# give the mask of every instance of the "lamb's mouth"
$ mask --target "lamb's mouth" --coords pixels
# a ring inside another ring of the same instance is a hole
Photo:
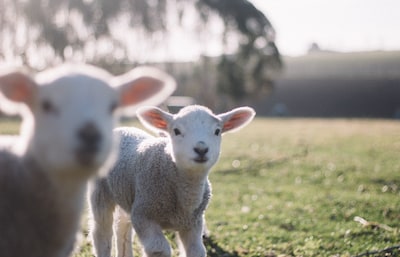
[[[198,157],[194,159],[195,162],[200,163],[204,163],[208,161],[208,158],[206,157]]]
[[[78,149],[77,149],[75,153],[76,153],[76,158],[79,163],[84,166],[88,166],[87,167],[95,165],[96,161],[96,156],[97,158],[98,151],[97,147],[82,147]]]

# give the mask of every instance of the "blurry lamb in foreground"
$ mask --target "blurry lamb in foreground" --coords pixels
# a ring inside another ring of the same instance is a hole
[[[175,88],[174,80],[159,70],[148,68],[138,68],[122,76],[114,77],[102,70],[91,66],[75,66],[67,65],[40,73],[34,78],[19,70],[13,70],[0,73],[0,106],[3,111],[20,113],[23,117],[23,124],[18,146],[13,151],[5,149],[0,151],[0,256],[9,257],[65,257],[70,255],[74,247],[75,238],[79,225],[88,180],[103,170],[108,170],[115,160],[117,143],[113,138],[112,131],[116,121],[118,110],[127,109],[131,105],[142,103],[158,104],[171,94]]]

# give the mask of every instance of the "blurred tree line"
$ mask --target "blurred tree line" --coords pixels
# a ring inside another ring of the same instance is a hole
[[[222,51],[218,58],[201,58],[199,62],[190,64],[188,69],[185,64],[179,65],[165,64],[165,68],[178,78],[178,83],[187,85],[179,93],[188,94],[196,99],[198,103],[205,104],[213,108],[226,108],[263,94],[271,89],[276,75],[282,68],[281,58],[274,41],[275,31],[266,16],[247,0],[0,0],[0,61],[16,60],[20,63],[36,70],[44,69],[49,66],[67,61],[81,61],[101,66],[117,74],[144,62],[155,62],[145,57],[158,49],[163,49],[167,54],[174,42],[168,40],[181,26],[197,34],[201,52],[205,54],[210,45],[209,38],[214,37],[216,23],[222,28],[218,36]],[[191,48],[182,44],[181,48]]]

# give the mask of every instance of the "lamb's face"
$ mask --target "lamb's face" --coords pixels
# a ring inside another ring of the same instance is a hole
[[[244,107],[236,108],[228,112],[217,115],[214,115],[207,107],[196,105],[183,107],[175,116],[156,107],[144,107],[139,109],[137,113],[139,119],[144,126],[155,132],[168,132],[171,142],[171,150],[172,156],[178,168],[184,170],[198,174],[207,174],[210,168],[217,162],[220,152],[221,138],[221,134],[238,130],[248,124],[254,118],[255,114],[254,110],[249,107]]]
[[[112,130],[115,123],[114,112],[116,108],[125,109],[125,113],[132,114],[132,108],[128,107],[140,103],[157,104],[166,99],[175,89],[174,79],[160,70],[148,67],[138,67],[118,77],[114,77],[100,69],[86,65],[75,66],[67,65],[50,69],[37,75],[34,79],[29,75],[19,70],[6,70],[0,72],[0,108],[4,111],[22,114],[24,122],[21,144],[18,148],[19,153],[34,159],[46,170],[56,172],[60,170],[71,172],[75,170],[82,171],[76,174],[92,174],[109,159],[113,146]]]
[[[220,151],[222,127],[221,121],[207,109],[202,109],[198,108],[194,111],[192,110],[175,116],[168,128],[172,143],[172,150],[176,165],[180,168],[191,171],[202,171],[207,172],[217,161],[219,157]]]
[[[34,135],[31,147],[34,151],[35,158],[46,167],[56,170],[61,168],[66,170],[77,169],[82,169],[89,174],[95,171],[106,162],[112,149],[113,142],[111,133],[114,125],[113,113],[118,105],[118,98],[117,91],[101,80],[80,74],[60,78],[41,85],[32,107],[32,111],[35,118],[34,125]]]

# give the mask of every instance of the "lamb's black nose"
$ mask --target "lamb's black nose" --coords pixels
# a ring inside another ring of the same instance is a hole
[[[95,160],[97,155],[100,150],[102,137],[100,132],[94,123],[88,122],[77,131],[77,137],[79,141],[78,146],[76,150],[76,155],[77,159],[81,164],[86,165],[91,165]]]
[[[209,149],[203,141],[199,141],[193,149],[195,153],[196,152],[200,157],[204,157],[209,150]]]
[[[77,135],[82,145],[82,148],[86,148],[88,150],[97,151],[98,146],[101,140],[101,135],[97,127],[92,122],[88,122],[83,126],[79,129]]]

